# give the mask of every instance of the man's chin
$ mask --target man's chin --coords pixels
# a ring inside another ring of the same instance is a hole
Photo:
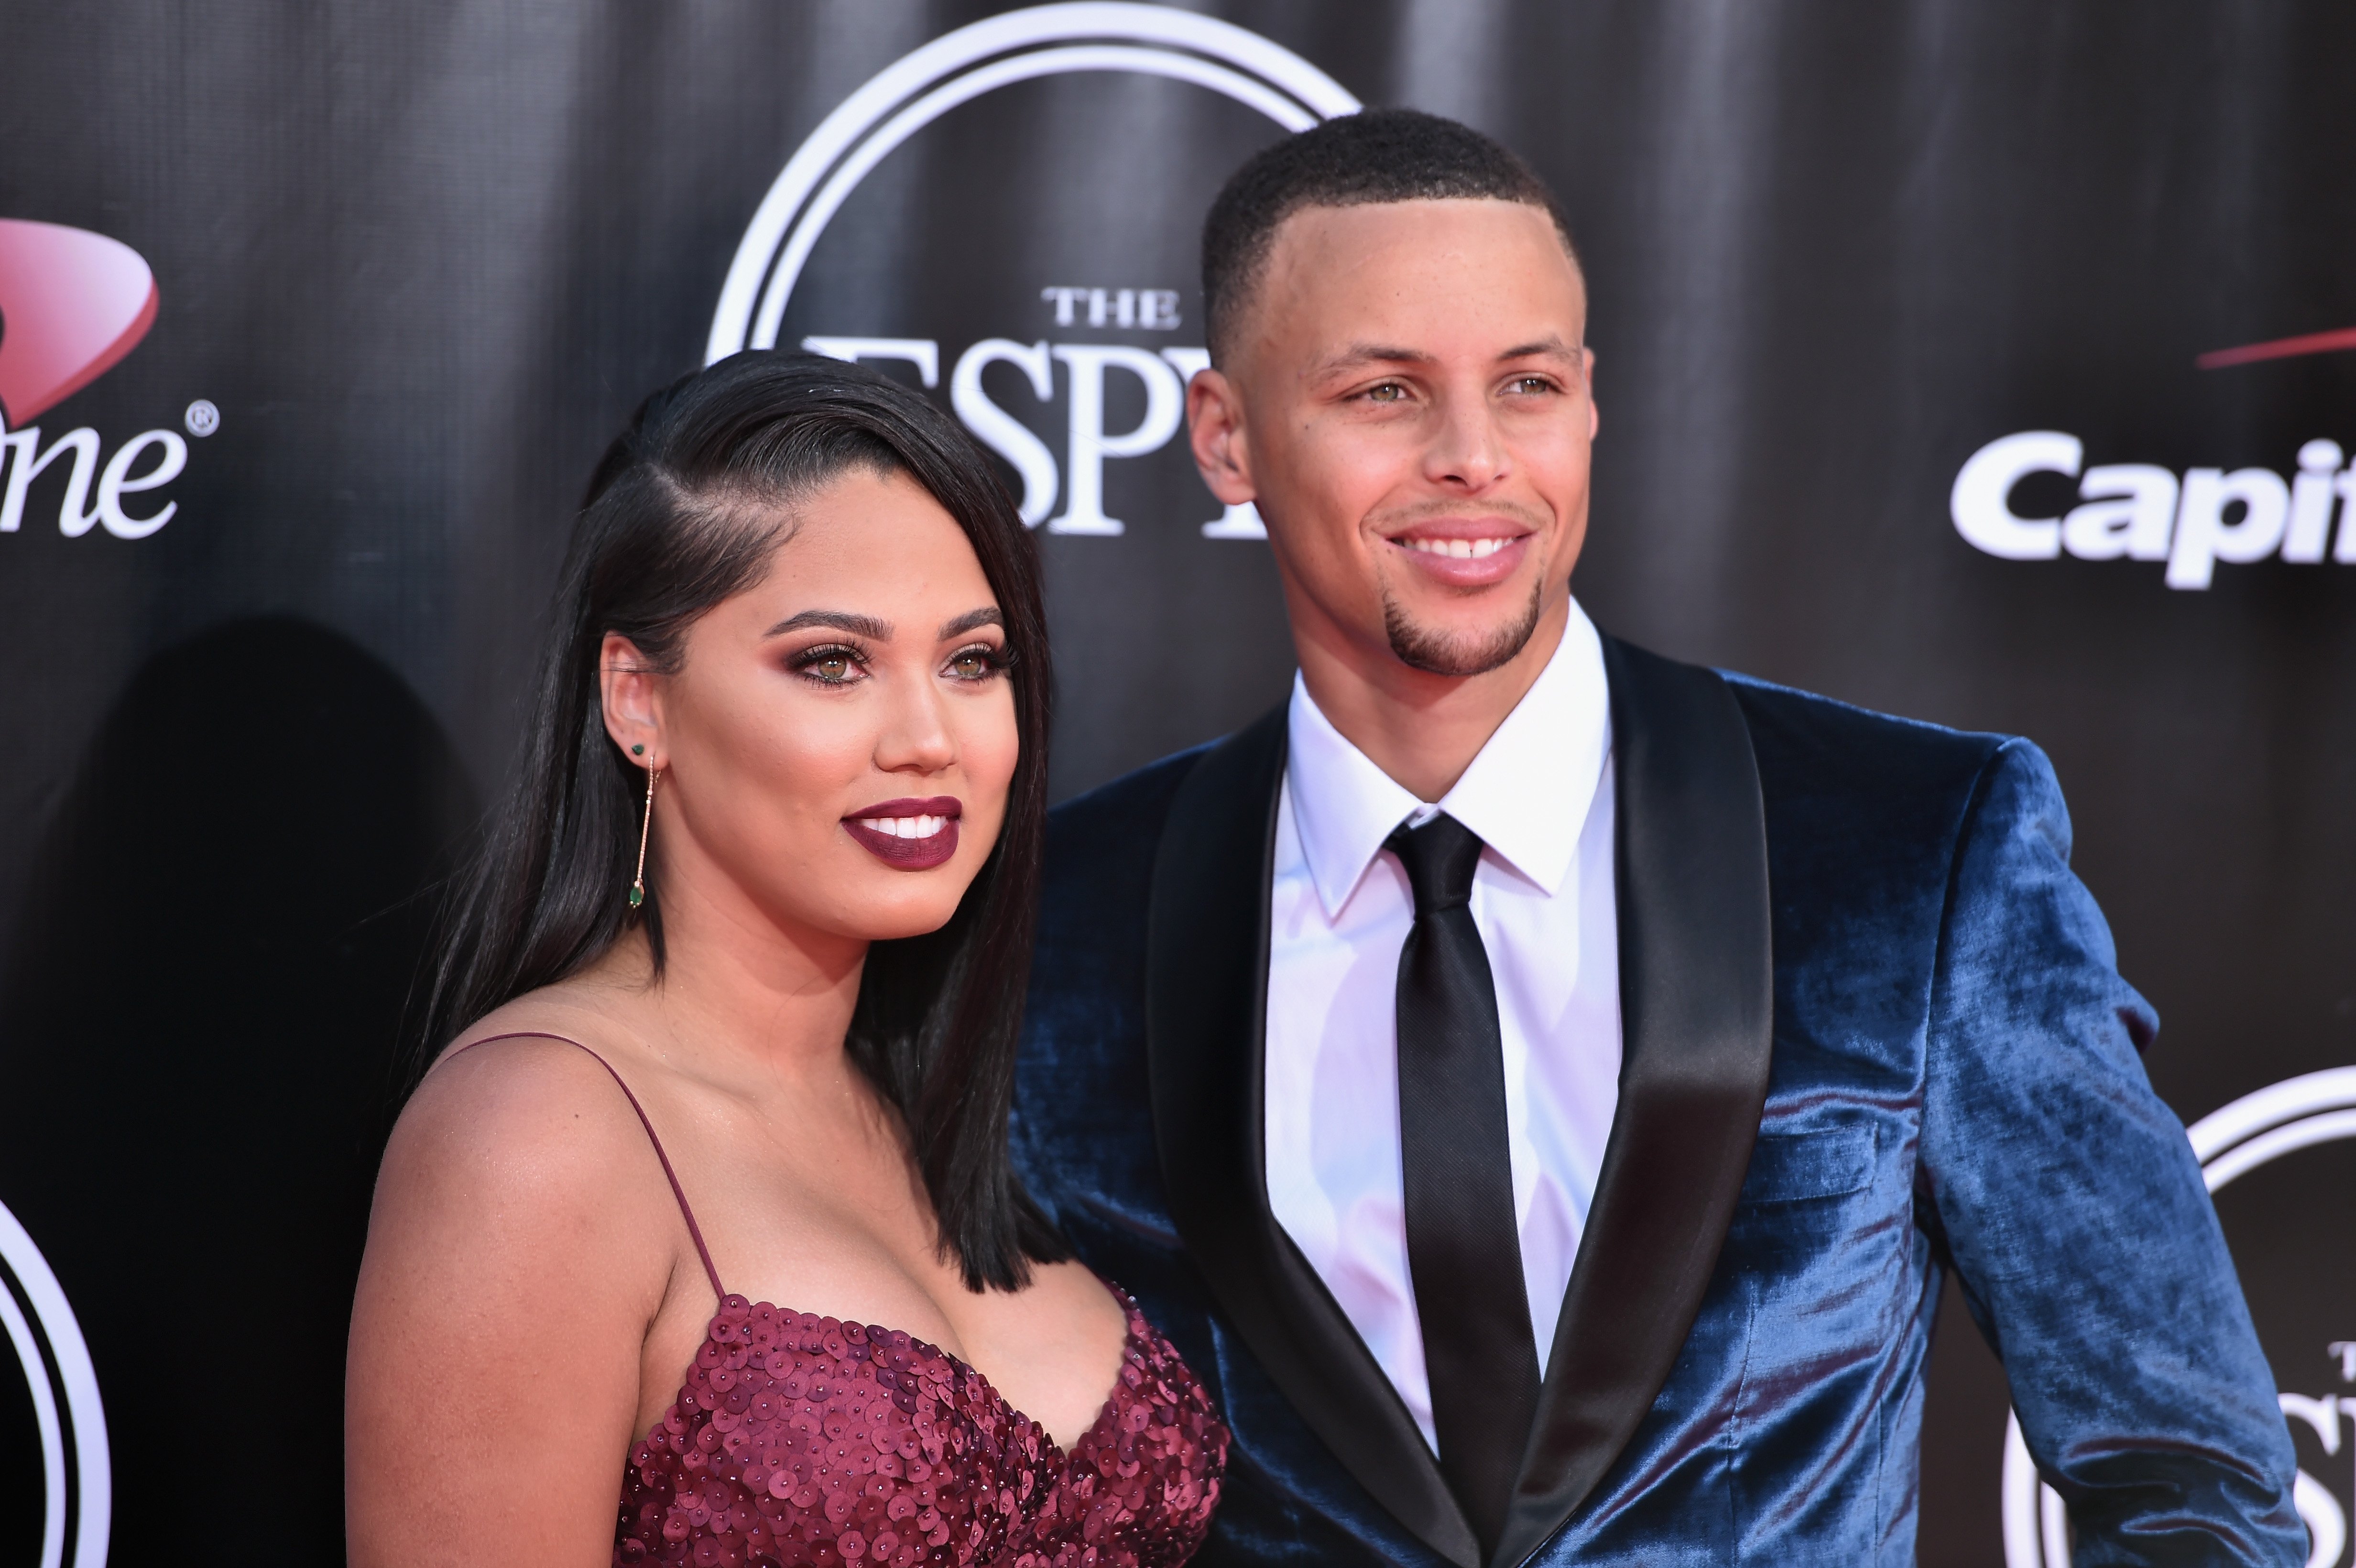
[[[1521,613],[1485,626],[1437,626],[1416,616],[1387,593],[1384,600],[1385,629],[1393,655],[1410,667],[1425,673],[1458,679],[1485,674],[1510,663],[1526,649],[1541,619],[1543,599],[1542,587],[1535,585]]]

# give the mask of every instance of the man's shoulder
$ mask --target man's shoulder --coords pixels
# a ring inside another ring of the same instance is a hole
[[[1769,797],[1844,795],[1946,800],[1973,794],[1993,765],[2010,752],[2036,756],[2035,747],[2019,737],[1995,732],[1966,731],[1891,714],[1736,672],[1719,670],[1746,720],[1764,792]]]
[[[1175,796],[1196,763],[1218,743],[1215,740],[1162,758],[1065,801],[1051,809],[1047,820],[1047,850],[1051,875],[1066,863],[1135,854],[1141,845],[1149,859]]]
[[[1141,942],[1156,854],[1173,803],[1197,763],[1216,744],[1215,741],[1165,757],[1059,804],[1048,815],[1039,926],[1039,949],[1058,954]]]
[[[1892,898],[1910,889],[1927,897],[1945,886],[1958,858],[1973,844],[2028,831],[2048,839],[2066,859],[2071,835],[2067,809],[2051,763],[2035,743],[2016,735],[1962,730],[1871,710],[1847,702],[1730,672],[1720,672],[1742,713],[1751,735],[1766,819],[1772,875],[1794,891],[1824,875],[1826,887]]]

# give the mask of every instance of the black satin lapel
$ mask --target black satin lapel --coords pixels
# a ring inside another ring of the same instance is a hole
[[[1623,1052],[1619,1104],[1553,1344],[1533,1435],[1494,1568],[1521,1564],[1566,1522],[1621,1454],[1664,1385],[1695,1318],[1724,1241],[1756,1137],[1768,1081],[1772,1044],[1772,964],[1764,817],[1756,767],[1743,715],[1720,677],[1605,637],[1616,777],[1617,887]]]
[[[1157,851],[1148,936],[1147,1036],[1156,1138],[1173,1220],[1228,1320],[1297,1412],[1370,1495],[1436,1552],[1466,1568],[1480,1564],[1478,1542],[1405,1406],[1318,1276],[1269,1212],[1263,1157],[1263,1072],[1271,860],[1286,741],[1286,709],[1280,708],[1203,756],[1178,792]]]

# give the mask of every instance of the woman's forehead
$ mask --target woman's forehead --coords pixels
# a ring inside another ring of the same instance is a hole
[[[978,557],[960,525],[926,491],[904,476],[851,475],[796,507],[793,528],[781,532],[766,572],[723,608],[733,612],[729,619],[761,620],[764,627],[822,613],[834,614],[847,631],[872,637],[895,635],[903,628],[934,629],[998,604]]]

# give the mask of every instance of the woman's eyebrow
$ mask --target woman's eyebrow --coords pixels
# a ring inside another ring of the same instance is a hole
[[[894,634],[891,623],[871,616],[851,612],[817,609],[799,613],[773,625],[764,634],[764,637],[772,637],[796,631],[815,627],[832,628],[879,642],[889,642]]]
[[[996,606],[986,606],[967,613],[944,624],[938,635],[941,640],[947,640],[985,625],[1003,625],[1003,617]]]

